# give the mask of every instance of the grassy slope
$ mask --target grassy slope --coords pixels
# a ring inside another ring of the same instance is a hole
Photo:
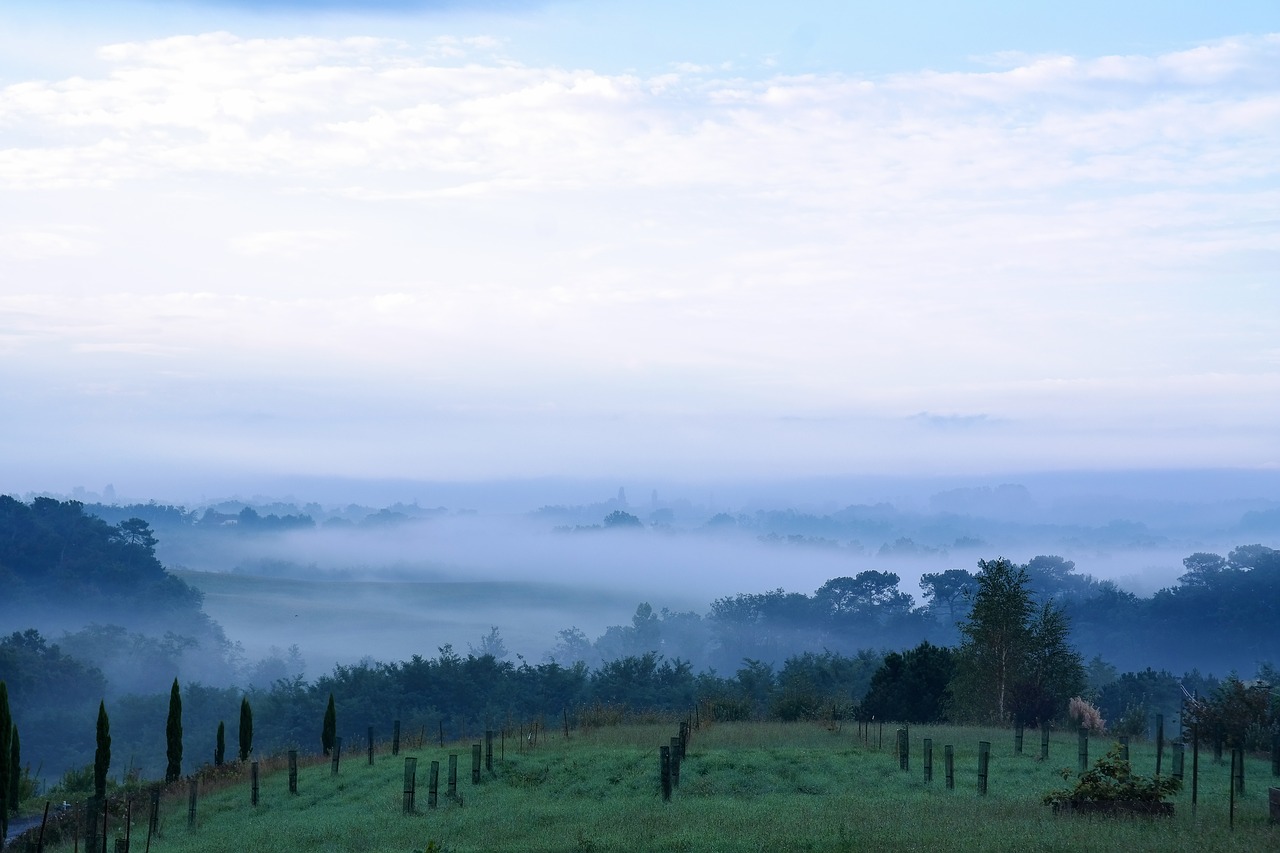
[[[629,726],[574,733],[570,741],[547,735],[536,750],[518,752],[509,738],[504,762],[495,755],[496,778],[471,786],[469,744],[405,751],[418,757],[418,815],[401,814],[402,760],[382,752],[370,768],[363,754],[347,756],[336,779],[326,763],[302,768],[299,796],[289,797],[284,772],[263,775],[261,805],[250,808],[247,777],[200,798],[198,831],[187,831],[185,797],[169,802],[153,852],[265,850],[414,851],[436,840],[446,851],[749,851],[960,850],[1003,851],[1159,850],[1163,852],[1280,849],[1280,827],[1266,826],[1266,788],[1272,781],[1267,764],[1253,759],[1233,832],[1227,828],[1227,769],[1202,753],[1199,812],[1191,815],[1189,786],[1177,797],[1177,817],[1161,821],[1056,818],[1039,802],[1045,791],[1062,785],[1057,769],[1075,764],[1075,736],[1055,735],[1049,762],[1037,761],[1039,738],[1029,732],[1025,756],[1015,756],[1010,731],[918,727],[912,730],[912,771],[902,773],[889,747],[893,732],[886,727],[884,751],[863,747],[851,726],[838,733],[806,724],[721,724],[696,733],[673,802],[663,804],[657,792],[657,747],[674,733],[675,725]],[[990,791],[985,798],[976,793],[977,742],[985,737],[993,743]],[[449,752],[459,754],[461,805],[444,801],[444,777]],[[441,807],[427,810],[426,775],[430,760],[441,761]],[[956,746],[956,789],[948,792],[942,778],[942,744]],[[934,738],[935,782],[922,780],[921,738]],[[1136,770],[1151,773],[1154,747],[1137,744],[1132,751]],[[1095,739],[1090,749],[1098,755],[1104,744]]]

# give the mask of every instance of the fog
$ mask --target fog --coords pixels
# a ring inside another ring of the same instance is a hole
[[[316,526],[271,533],[238,530],[233,522],[158,531],[160,559],[205,592],[205,608],[252,659],[297,644],[313,677],[339,663],[434,654],[446,642],[464,653],[496,625],[511,653],[533,662],[544,660],[561,630],[576,627],[594,640],[610,625],[627,625],[638,604],[705,615],[716,598],[778,589],[811,594],[829,579],[871,570],[893,572],[918,606],[924,603],[918,583],[922,573],[975,568],[978,560],[1003,556],[1021,562],[1045,553],[1074,561],[1077,573],[1107,580],[1143,597],[1176,583],[1184,557],[1199,550],[1226,553],[1238,544],[1276,541],[1279,473],[1158,471],[1121,473],[1027,474],[1005,483],[996,478],[836,478],[766,482],[653,482],[624,486],[566,479],[476,483],[296,481],[286,496],[233,497],[187,507],[233,513],[248,505],[265,514],[307,513]],[[601,527],[614,510],[633,515],[641,527]],[[368,504],[330,500],[342,487]],[[100,492],[80,489],[80,499],[101,498]]]

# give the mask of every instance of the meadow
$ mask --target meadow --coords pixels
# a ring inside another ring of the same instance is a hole
[[[364,748],[346,752],[335,777],[329,763],[312,759],[299,769],[298,795],[291,795],[280,760],[264,762],[259,805],[250,806],[249,772],[242,767],[200,790],[195,828],[189,828],[185,785],[165,800],[151,850],[160,853],[262,850],[317,851],[708,851],[1012,851],[1158,850],[1164,853],[1280,849],[1280,827],[1267,824],[1267,785],[1275,785],[1269,761],[1255,755],[1248,763],[1245,792],[1237,797],[1234,829],[1228,826],[1228,764],[1216,764],[1209,750],[1201,751],[1198,808],[1191,807],[1189,754],[1186,761],[1187,784],[1174,800],[1177,814],[1170,819],[1057,816],[1041,800],[1046,791],[1065,786],[1059,771],[1077,763],[1075,733],[1053,733],[1048,761],[1039,760],[1039,734],[1028,731],[1023,755],[1015,754],[1013,732],[1006,730],[917,725],[911,729],[911,767],[904,773],[893,750],[894,727],[872,727],[868,745],[854,723],[836,727],[810,723],[747,723],[703,725],[691,738],[678,787],[668,803],[660,796],[658,747],[677,734],[677,722],[660,722],[570,731],[545,730],[535,746],[513,735],[495,742],[493,771],[471,784],[471,743],[410,745],[396,758],[383,743],[369,766]],[[402,812],[404,756],[417,757],[416,812]],[[1155,767],[1155,745],[1136,742],[1130,752],[1135,772],[1150,774]],[[988,793],[977,793],[978,743],[992,743]],[[428,809],[427,770],[431,761],[441,762],[439,808]],[[458,800],[445,798],[447,755],[459,755]],[[145,797],[135,804],[134,850],[142,850],[146,833]],[[948,791],[943,778],[942,747],[955,745],[955,788]],[[934,745],[934,781],[923,779],[922,743],[927,736]],[[1090,743],[1090,760],[1102,754],[1111,741],[1096,736]]]

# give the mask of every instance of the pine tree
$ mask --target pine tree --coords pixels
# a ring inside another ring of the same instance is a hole
[[[8,814],[9,788],[11,776],[9,764],[11,760],[11,740],[13,729],[12,719],[9,706],[6,682],[0,680],[0,845],[7,836],[8,824]]]
[[[322,732],[322,746],[324,755],[329,756],[335,744],[336,738],[336,712],[334,698],[332,693],[329,694],[327,709],[324,716]]]
[[[215,750],[214,757],[214,763],[217,768],[224,764],[225,754],[225,728],[224,723],[220,721],[217,729]]]
[[[167,759],[166,782],[173,782],[181,778],[181,768],[183,747],[182,740],[182,706],[178,680],[175,678],[172,684],[166,730],[167,746]]]
[[[94,783],[95,797],[100,801],[105,800],[107,775],[110,766],[111,756],[111,739],[109,727],[109,721],[104,702],[100,702],[96,730],[96,745],[94,763]]]
[[[253,726],[252,711],[248,699],[244,696],[240,711],[239,736],[239,760],[243,762],[248,760],[252,750],[253,732]]]

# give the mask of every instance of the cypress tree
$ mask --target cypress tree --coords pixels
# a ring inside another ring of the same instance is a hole
[[[223,765],[225,756],[225,728],[224,723],[220,721],[217,729],[215,750],[214,757],[214,763],[217,768]]]
[[[10,802],[10,809],[15,815],[18,811],[22,793],[21,784],[21,766],[20,743],[18,728],[14,726],[12,730],[9,792]]]
[[[6,681],[0,681],[0,845],[7,836],[9,789],[11,776],[9,764],[11,760],[11,741],[13,726],[9,707]]]
[[[336,736],[336,712],[333,694],[329,694],[327,709],[324,716],[322,732],[322,746],[324,755],[329,756],[335,744]]]
[[[104,702],[100,701],[96,731],[96,745],[94,763],[94,776],[95,798],[101,801],[105,799],[107,774],[109,769],[111,758],[111,737],[109,731],[109,721]]]
[[[252,750],[253,730],[252,712],[247,697],[243,697],[240,712],[239,737],[239,760],[243,762],[248,760]]]
[[[182,707],[178,681],[175,677],[171,690],[168,718],[166,727],[167,749],[167,759],[166,782],[173,782],[181,778],[181,768],[183,747],[182,742]]]

